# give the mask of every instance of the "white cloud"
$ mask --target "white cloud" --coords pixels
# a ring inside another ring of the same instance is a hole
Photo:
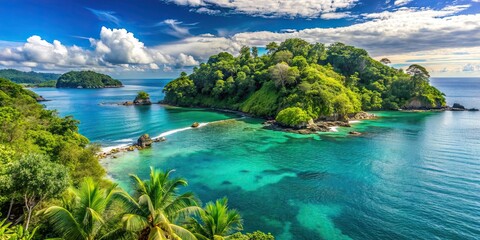
[[[411,0],[395,0],[394,5],[397,6],[403,6],[408,4],[413,1]]]
[[[328,20],[335,19],[340,19],[344,18],[353,17],[350,12],[332,12],[330,13],[325,13],[321,15],[321,18],[324,19]]]
[[[448,7],[439,10],[406,8],[390,11],[363,15],[365,22],[345,27],[331,28],[316,28],[306,29],[291,33],[278,33],[266,31],[241,33],[234,35],[233,39],[241,44],[263,46],[272,41],[280,42],[288,38],[302,38],[310,42],[318,42],[327,43],[342,42],[366,49],[373,55],[405,53],[433,49],[459,47],[478,46],[480,42],[480,14],[464,15],[453,15],[468,8],[468,4],[463,6]]]
[[[103,60],[113,64],[147,64],[152,62],[153,60],[143,43],[138,40],[133,34],[124,29],[111,29],[102,27],[99,40],[93,39],[89,39],[92,45]]]
[[[59,41],[55,40],[51,43],[35,35],[27,39],[27,42],[22,45],[16,45],[12,47],[7,46],[0,50],[0,64],[5,67],[34,68],[37,70],[45,70],[64,71],[72,69],[88,69],[104,71],[111,71],[111,69],[133,71],[156,70],[160,69],[159,65],[170,65],[180,68],[186,66],[198,65],[198,61],[191,55],[181,52],[177,52],[174,54],[166,54],[156,49],[152,49],[147,47],[131,33],[124,29],[111,29],[102,27],[99,39],[89,38],[92,49],[85,49],[74,45],[69,47],[64,45]]]
[[[338,10],[352,8],[359,0],[288,0],[266,0],[253,2],[250,0],[237,0],[233,1],[229,0],[162,0],[164,1],[184,6],[188,6],[205,10],[200,10],[200,12],[211,14],[214,12],[210,11],[206,11],[205,9],[216,11],[221,9],[238,13],[256,16],[267,17],[284,17],[293,18],[297,17],[306,18],[317,18],[326,13],[332,13]]]
[[[102,28],[99,39],[90,39],[93,48],[82,48],[74,46],[65,46],[58,41],[48,42],[34,35],[23,44],[9,44],[4,42],[0,44],[0,65],[12,67],[42,69],[66,69],[75,68],[100,69],[104,71],[125,70],[133,71],[154,70],[172,71],[172,68],[190,67],[207,60],[209,56],[223,52],[237,54],[243,45],[256,46],[263,46],[273,41],[279,42],[289,38],[302,38],[310,42],[334,43],[340,42],[366,49],[374,57],[386,57],[399,66],[411,64],[415,60],[423,60],[418,63],[426,66],[433,74],[447,74],[461,73],[467,64],[480,65],[480,14],[458,14],[471,6],[467,5],[457,5],[435,10],[428,8],[399,8],[394,10],[360,15],[361,22],[346,27],[328,28],[315,28],[299,30],[291,29],[279,32],[262,31],[233,33],[220,36],[209,34],[189,36],[177,41],[155,46],[146,46],[131,33],[124,29],[116,29]],[[173,25],[183,24],[176,20],[165,20]],[[473,73],[479,73],[480,69],[474,67]]]
[[[120,23],[120,19],[114,15],[116,13],[112,11],[110,11],[98,10],[89,8],[85,8],[88,10],[98,17],[99,20],[104,21],[111,22],[117,25],[117,27]]]
[[[197,24],[198,23],[184,24],[183,22],[173,19],[167,19],[163,21],[156,24],[156,26],[166,26],[169,28],[165,32],[170,35],[174,36],[178,38],[183,38],[191,36],[190,31],[191,27],[193,26]]]

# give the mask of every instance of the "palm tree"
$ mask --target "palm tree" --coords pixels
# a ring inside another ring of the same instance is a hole
[[[243,229],[242,219],[239,213],[234,209],[228,209],[227,203],[228,203],[227,198],[223,198],[218,200],[214,203],[211,202],[206,205],[204,209],[200,210],[199,219],[195,218],[191,218],[189,222],[189,228],[195,235],[197,239],[204,240],[221,240],[226,239],[232,234]]]
[[[107,210],[113,202],[113,196],[120,191],[115,184],[107,189],[103,189],[91,179],[87,178],[81,184],[79,189],[70,188],[70,197],[63,199],[63,207],[59,206],[53,206],[41,211],[40,214],[44,215],[51,225],[54,231],[65,239],[80,240],[103,239],[122,239],[124,232],[120,229],[116,229],[101,236],[107,226],[105,216]]]
[[[136,175],[130,175],[135,184],[135,191],[134,198],[125,192],[117,195],[117,199],[122,203],[125,213],[122,218],[123,227],[126,231],[136,233],[139,240],[174,239],[182,239],[187,240],[196,238],[190,231],[177,224],[190,215],[200,210],[197,200],[191,192],[178,194],[178,187],[187,185],[187,181],[181,178],[170,178],[171,171],[157,171],[151,168],[149,180],[143,181]]]

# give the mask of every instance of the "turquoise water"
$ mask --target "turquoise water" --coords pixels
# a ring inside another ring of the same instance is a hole
[[[240,210],[244,218],[246,231],[260,230],[273,233],[279,239],[480,239],[480,112],[407,113],[391,112],[378,112],[380,120],[356,122],[353,129],[365,133],[361,136],[347,136],[350,129],[340,128],[339,132],[322,134],[318,136],[306,136],[263,130],[259,120],[199,110],[169,109],[158,106],[143,108],[119,106],[100,103],[131,100],[140,88],[161,99],[161,87],[168,81],[162,80],[126,81],[127,87],[120,89],[86,90],[68,89],[35,89],[38,93],[51,100],[46,107],[59,110],[62,115],[71,114],[82,121],[80,131],[94,141],[111,145],[134,139],[144,131],[154,135],[171,130],[188,127],[193,121],[213,122],[201,128],[187,130],[168,135],[166,142],[155,144],[151,149],[125,154],[116,159],[107,159],[102,161],[112,178],[128,189],[129,185],[128,173],[134,173],[147,178],[149,166],[167,169],[176,169],[176,174],[189,180],[189,190],[195,191],[204,202],[227,196],[232,206]],[[480,79],[433,79],[432,83],[447,94],[449,103],[459,102],[469,107],[480,107]]]

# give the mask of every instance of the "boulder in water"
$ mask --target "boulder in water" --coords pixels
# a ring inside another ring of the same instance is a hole
[[[143,148],[151,146],[151,145],[153,142],[153,141],[149,136],[148,134],[144,134],[137,140],[137,144],[138,146]]]
[[[465,110],[465,107],[462,105],[458,103],[454,103],[452,107],[454,109],[458,109]]]
[[[199,127],[199,123],[198,122],[194,122],[191,126],[192,128],[196,128]]]

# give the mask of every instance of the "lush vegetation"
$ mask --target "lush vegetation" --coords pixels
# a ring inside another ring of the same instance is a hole
[[[147,92],[143,91],[139,91],[135,99],[141,100],[145,100],[150,98],[150,96]]]
[[[295,107],[303,110],[297,112],[303,115],[304,111],[311,119],[316,119],[335,115],[341,118],[362,110],[398,109],[404,107],[411,107],[411,100],[419,100],[421,107],[440,107],[445,105],[445,98],[441,92],[428,83],[429,76],[427,71],[419,65],[412,65],[406,72],[387,66],[390,61],[383,58],[381,63],[371,58],[365,50],[338,43],[327,46],[320,43],[311,44],[301,39],[289,39],[279,44],[271,43],[266,46],[268,53],[259,57],[257,48],[243,47],[237,57],[224,52],[211,56],[208,61],[195,68],[191,76],[184,73],[165,87],[165,103],[174,105],[224,108],[246,112],[260,117],[275,118],[283,109]],[[298,119],[306,119],[302,116]]]
[[[107,75],[98,73],[91,71],[70,71],[60,76],[57,81],[56,88],[94,88],[117,87],[121,87],[122,83],[118,80],[114,79]]]
[[[283,109],[279,112],[276,118],[276,121],[283,125],[288,126],[302,127],[302,125],[309,121],[311,118],[307,113],[307,112],[302,109],[298,107],[291,107]]]
[[[32,72],[25,72],[13,69],[3,69],[1,70],[0,71],[0,78],[10,79],[12,81],[16,83],[34,84],[38,84],[49,81],[53,80],[57,80],[60,75],[61,74],[47,73],[39,73],[31,71]]]
[[[59,118],[54,111],[46,110],[35,101],[36,94],[6,79],[0,79],[0,215],[0,239],[17,240],[43,239],[47,238],[62,239],[205,239],[273,240],[273,235],[257,232],[244,234],[240,232],[243,228],[241,216],[237,211],[228,208],[226,199],[219,200],[214,203],[207,203],[204,208],[193,193],[181,190],[188,182],[184,179],[172,176],[172,171],[158,171],[151,169],[149,180],[142,180],[138,176],[132,175],[134,193],[130,194],[104,178],[105,172],[99,163],[96,154],[98,147],[89,145],[88,139],[78,133],[77,121],[70,117]]]

